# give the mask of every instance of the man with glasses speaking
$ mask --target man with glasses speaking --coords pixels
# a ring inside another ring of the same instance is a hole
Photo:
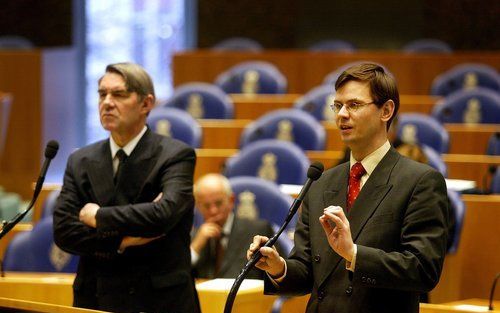
[[[401,156],[390,144],[387,138],[387,131],[399,108],[399,96],[395,80],[380,65],[365,63],[350,67],[342,73],[335,84],[336,94],[332,107],[342,140],[351,150],[350,161],[339,165],[325,172],[312,187],[304,199],[295,234],[295,247],[286,261],[272,248],[259,248],[264,257],[256,265],[266,271],[265,292],[269,294],[300,295],[311,293],[306,312],[325,312],[415,313],[419,311],[419,295],[430,291],[438,283],[445,255],[448,215],[446,186],[443,176],[430,167]],[[256,235],[246,255],[250,257],[268,238]]]

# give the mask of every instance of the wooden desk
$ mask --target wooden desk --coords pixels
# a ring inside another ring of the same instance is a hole
[[[255,95],[231,94],[230,96],[233,101],[235,109],[235,119],[255,119],[274,110],[283,109],[289,109],[293,107],[295,101],[300,98],[302,94],[265,95]],[[438,97],[423,95],[400,95],[400,107],[399,112],[407,113],[408,112],[416,112],[426,114],[430,114],[433,107],[440,98]]]
[[[42,86],[41,77],[42,60],[40,50],[14,51],[4,50],[0,51],[0,90],[9,91],[13,98],[4,150],[0,162],[0,182],[8,191],[19,193],[24,199],[29,199],[32,194],[29,182],[38,176],[41,162],[42,138],[42,123],[41,90]]]
[[[106,312],[102,311],[78,308],[67,306],[57,305],[31,301],[20,300],[0,297],[0,310],[10,310],[7,312],[13,312],[12,309],[16,309],[13,311],[19,313],[23,312],[38,313],[38,312],[43,313],[89,313]]]
[[[321,84],[325,76],[339,67],[347,63],[357,61],[369,61],[378,62],[384,65],[393,73],[397,80],[400,94],[425,95],[429,94],[432,81],[436,76],[458,64],[473,62],[488,64],[496,68],[500,68],[500,52],[455,52],[451,54],[410,54],[394,51],[361,51],[348,54],[331,52],[316,52],[293,50],[267,50],[260,53],[236,52],[216,52],[208,50],[197,50],[177,53],[173,58],[173,78],[175,86],[192,81],[214,82],[218,74],[243,61],[258,60],[271,62],[284,74],[288,82],[288,92],[302,94],[314,87]]]
[[[500,232],[497,227],[500,220],[500,195],[462,195],[466,206],[466,210],[458,249],[456,253],[447,255],[439,284],[431,293],[431,302],[436,303],[441,303],[471,298],[488,298],[492,282],[500,266],[500,253],[498,246],[500,239]],[[478,264],[487,264],[479,267]]]
[[[450,136],[450,154],[484,154],[486,151],[488,140],[495,132],[500,132],[500,125],[490,124],[467,125],[465,124],[444,124]],[[203,137],[202,142],[202,148],[234,149],[239,147],[240,137],[246,126],[253,122],[249,119],[236,119],[218,120],[200,119],[199,122],[202,128]],[[345,146],[341,140],[339,132],[335,124],[329,121],[323,121],[322,124],[326,131],[326,150],[343,150]]]

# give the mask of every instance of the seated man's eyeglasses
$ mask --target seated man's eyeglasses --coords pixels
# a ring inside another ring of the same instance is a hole
[[[336,101],[335,100],[333,104],[329,104],[332,111],[336,114],[338,114],[342,108],[343,106],[350,113],[358,111],[361,108],[367,105],[371,104],[375,104],[375,102],[363,102],[355,100],[351,100],[353,101],[348,101],[347,103],[343,104],[340,102]]]

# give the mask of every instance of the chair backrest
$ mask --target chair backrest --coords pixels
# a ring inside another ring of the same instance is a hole
[[[451,53],[453,50],[450,45],[443,41],[437,39],[427,38],[421,38],[423,39],[418,39],[411,41],[404,45],[403,51],[409,53]]]
[[[460,237],[462,229],[463,221],[465,215],[465,211],[466,207],[461,197],[461,194],[454,190],[449,189],[447,190],[450,207],[449,209],[450,211],[449,213],[453,215],[455,222],[455,228],[453,232],[453,239],[451,245],[448,249],[447,253],[455,253],[459,245]]]
[[[350,42],[344,40],[338,39],[326,39],[328,40],[323,40],[315,43],[311,45],[308,49],[310,51],[325,51],[346,52],[354,52],[356,49],[355,45]]]
[[[287,80],[277,67],[270,63],[262,61],[248,61],[236,65],[217,76],[215,84],[227,93],[258,94],[282,94],[286,92],[287,86]]]
[[[180,109],[165,107],[155,107],[150,113],[147,120],[148,124],[154,132],[162,135],[180,140],[194,148],[198,148],[201,147],[202,133],[199,123],[190,115],[186,112]]]
[[[304,150],[324,150],[325,144],[326,131],[320,122],[310,115],[301,110],[295,109],[284,109],[273,111],[262,116],[258,119],[245,127],[240,140],[240,149],[251,143],[263,139],[277,139],[285,141],[293,142]]]
[[[445,128],[435,119],[432,117],[427,115],[416,113],[404,113],[399,115],[398,130],[397,135],[402,141],[406,143],[423,145],[424,144],[429,146],[439,153],[446,153],[449,149],[449,135]]]
[[[447,96],[457,91],[472,89],[479,87],[485,88],[500,92],[500,76],[495,68],[486,64],[472,63],[468,63],[455,66],[449,70],[437,76],[433,81],[431,85],[431,95]]]
[[[196,82],[181,85],[174,89],[173,96],[160,105],[168,107],[174,107],[186,111],[195,118],[214,119],[232,119],[234,116],[234,105],[230,97],[221,89],[217,86],[212,84]]]
[[[318,120],[327,120],[332,121],[334,118],[334,113],[331,109],[329,105],[333,103],[333,99],[335,95],[335,91],[333,85],[322,85],[314,88],[309,91],[304,95],[295,101],[294,106],[296,108],[305,111],[309,113]]]
[[[7,36],[0,36],[0,49],[30,49],[34,48],[34,46],[32,42],[28,39],[24,37],[20,36],[11,36],[5,35]]]
[[[427,158],[427,161],[429,165],[438,171],[445,177],[447,177],[447,166],[443,159],[442,159],[441,155],[432,148],[426,145],[421,145],[422,149],[424,153]]]
[[[500,166],[497,166],[492,179],[490,189],[492,194],[500,194]]]
[[[253,219],[258,218],[266,220],[271,224],[276,232],[286,219],[290,207],[293,202],[293,198],[286,194],[282,193],[278,185],[272,182],[267,181],[257,177],[247,176],[234,177],[229,180],[233,191],[235,195],[235,207],[234,211],[235,215],[239,217]],[[293,246],[293,242],[287,235],[294,232],[298,215],[295,215],[286,228],[284,233],[279,237],[278,242],[288,255]]]
[[[361,64],[364,63],[369,63],[376,64],[382,67],[386,73],[388,73],[394,76],[385,66],[377,62],[371,61],[353,61],[355,62],[351,62],[344,64],[333,71],[326,75],[323,81],[323,85],[328,85],[334,88],[336,82],[339,76],[347,69],[355,65]]]
[[[44,272],[76,272],[78,261],[78,257],[65,252],[55,245],[53,238],[53,227],[52,218],[42,218],[33,228],[31,232],[26,232],[16,235],[10,243],[5,255],[4,266],[4,270],[21,271]]]
[[[219,42],[212,47],[212,50],[217,51],[237,51],[254,52],[258,52],[263,50],[262,45],[257,41],[250,38],[242,37],[232,37],[223,40]]]
[[[30,238],[30,232],[28,231],[17,233],[13,238],[12,238],[7,247],[4,255],[3,264],[3,271],[31,271],[33,268],[33,258],[31,248],[29,244]]]
[[[52,190],[47,196],[43,204],[42,209],[41,218],[51,218],[53,215],[54,209],[58,199],[60,192],[60,190]]]
[[[483,88],[478,88],[467,90],[460,90],[448,96],[441,102],[435,105],[432,112],[432,116],[442,123],[464,123],[468,124],[485,123],[497,124],[500,123],[500,95],[496,92]]]
[[[303,184],[307,176],[307,171],[310,161],[301,148],[290,142],[270,139],[266,140],[261,140],[247,145],[237,154],[227,160],[226,164],[225,173],[227,177],[244,176],[253,176],[272,181],[278,184]]]
[[[487,154],[490,155],[500,155],[500,132],[494,132],[496,133],[492,134],[488,142],[487,150]]]

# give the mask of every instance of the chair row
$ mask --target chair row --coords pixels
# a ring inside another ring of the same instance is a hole
[[[155,132],[181,140],[196,148],[204,147],[209,148],[225,147],[230,148],[242,147],[254,141],[271,138],[294,142],[304,150],[340,150],[345,147],[340,142],[336,144],[332,143],[333,136],[340,138],[336,133],[336,129],[332,123],[318,121],[301,110],[293,109],[284,109],[271,112],[252,122],[242,121],[239,131],[236,127],[224,127],[229,123],[196,120],[186,112],[173,108],[157,107],[151,113],[148,119],[148,123]],[[416,144],[420,143],[428,145],[439,153],[449,153],[450,137],[446,127],[442,125],[432,118],[426,115],[414,113],[402,113],[395,124],[397,135],[403,142]],[[475,127],[479,132],[471,132],[475,144],[488,140],[486,136],[491,137],[488,148],[480,151],[472,149],[477,154],[489,153],[494,154],[500,151],[498,142],[500,127],[493,126],[489,127]],[[220,134],[215,138],[203,138],[203,133],[207,132],[205,136],[214,135],[213,131],[209,133],[208,131],[213,123],[212,129],[217,129],[221,132],[232,132],[222,134],[225,144],[206,144],[219,140]],[[464,142],[464,132],[453,131],[461,135],[453,140],[456,145],[457,141]],[[231,146],[233,136],[239,136],[239,144]],[[484,131],[490,128],[490,133]]]
[[[402,48],[403,51],[410,53],[451,53],[453,50],[449,44],[441,40],[432,38],[423,38],[413,40],[405,44]],[[253,39],[245,37],[232,37],[223,40],[215,44],[211,49],[215,51],[234,51],[257,52],[264,50],[264,47],[257,41]],[[357,50],[356,46],[351,42],[341,39],[333,38],[319,41],[312,44],[307,49],[311,51],[323,51],[346,52],[353,52]]]
[[[211,88],[203,84],[193,85],[188,85],[179,86],[170,102],[176,102],[172,105],[188,105],[187,100],[195,101],[200,99],[190,99],[185,94],[191,95],[196,92],[205,94],[210,95],[212,101],[218,97],[222,98],[220,90],[228,94],[232,93],[245,94],[283,94],[287,92],[287,80],[284,74],[273,64],[269,62],[259,61],[246,61],[235,65],[218,75],[213,84],[221,89]],[[431,94],[438,96],[447,96],[461,90],[471,90],[479,87],[498,92],[500,92],[500,77],[496,69],[488,65],[476,63],[467,63],[458,65],[436,77],[432,83],[431,88]],[[357,64],[362,63],[362,61],[355,61],[341,66],[324,77],[323,84],[329,87],[328,92],[331,93],[334,85],[340,74],[350,67]],[[387,71],[388,71],[381,63],[380,65]],[[203,99],[202,100],[209,101],[209,99]]]

